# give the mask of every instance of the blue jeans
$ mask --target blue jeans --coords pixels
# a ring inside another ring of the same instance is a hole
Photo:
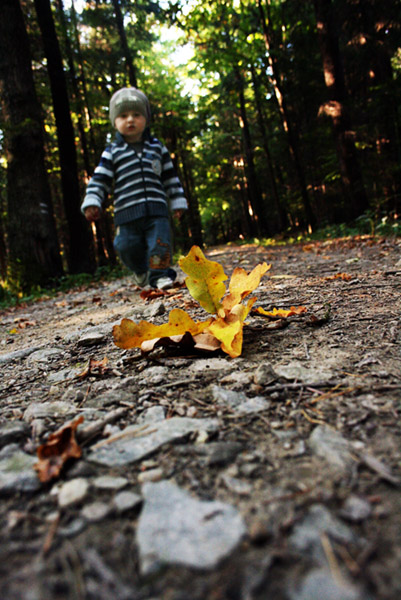
[[[130,269],[139,275],[149,271],[149,284],[155,286],[159,278],[167,276],[174,279],[175,273],[170,267],[172,254],[171,249],[170,227],[168,217],[144,217],[119,226],[117,228],[117,234],[114,240],[114,247],[122,262]]]

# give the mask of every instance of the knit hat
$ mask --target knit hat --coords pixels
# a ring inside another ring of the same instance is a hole
[[[142,114],[146,119],[148,126],[150,121],[150,105],[147,96],[142,92],[135,88],[132,87],[128,88],[123,88],[114,93],[110,100],[110,106],[109,110],[111,123],[115,127],[115,120],[122,112],[129,110],[136,110]]]

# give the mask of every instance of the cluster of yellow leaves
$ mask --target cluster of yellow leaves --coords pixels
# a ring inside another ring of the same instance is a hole
[[[203,346],[206,342],[205,336],[210,338],[210,346],[216,346],[216,339],[219,343],[221,349],[232,357],[236,357],[241,354],[243,337],[243,324],[257,298],[249,298],[245,304],[241,304],[243,300],[257,288],[263,275],[269,270],[270,266],[265,263],[258,265],[248,275],[243,268],[236,268],[233,273],[228,288],[228,294],[224,283],[228,278],[218,262],[207,260],[199,247],[193,246],[187,256],[179,261],[180,268],[188,275],[185,281],[188,289],[193,298],[209,313],[215,316],[201,322],[193,321],[185,311],[178,309],[171,310],[168,323],[159,326],[143,321],[136,323],[128,319],[123,319],[121,323],[113,328],[114,341],[117,346],[124,349],[136,347],[141,347],[143,343],[150,340],[183,335],[189,332],[196,343],[197,339],[201,337]]]

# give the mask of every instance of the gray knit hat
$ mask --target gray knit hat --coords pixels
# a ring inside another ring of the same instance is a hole
[[[110,106],[109,110],[111,123],[115,127],[115,119],[123,112],[129,110],[136,110],[142,114],[146,119],[148,126],[150,121],[150,105],[147,96],[142,92],[135,88],[132,87],[128,88],[123,88],[114,93],[110,100]]]

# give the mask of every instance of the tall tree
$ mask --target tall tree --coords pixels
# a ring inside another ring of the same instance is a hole
[[[119,0],[112,0],[114,9],[116,22],[120,40],[121,45],[125,59],[127,72],[128,72],[129,82],[132,87],[137,87],[137,79],[136,72],[132,58],[131,52],[129,47],[125,30],[124,25],[124,21],[121,9]]]
[[[51,7],[49,0],[35,0],[35,6],[42,37],[44,50],[46,57],[56,124],[61,174],[61,181],[64,207],[69,236],[69,246],[67,250],[67,258],[68,268],[71,273],[90,272],[94,270],[94,263],[92,241],[89,229],[80,210],[80,193],[74,131],[71,117],[68,93],[60,48],[55,28]]]
[[[33,286],[47,283],[50,279],[62,275],[62,266],[53,215],[51,198],[45,165],[43,129],[40,106],[36,94],[32,72],[31,59],[28,37],[19,0],[4,0],[2,4],[2,18],[0,22],[0,86],[6,143],[8,215],[7,224],[9,255],[8,266],[10,282],[18,285],[24,289],[29,289]]]
[[[314,0],[318,32],[322,56],[324,77],[329,96],[328,102],[323,105],[321,111],[331,116],[339,160],[341,177],[344,191],[348,200],[347,205],[349,218],[355,218],[361,215],[368,207],[368,201],[364,186],[362,175],[358,159],[354,140],[355,136],[347,106],[348,96],[345,83],[343,64],[339,44],[339,28],[336,18],[336,9],[331,0]]]

